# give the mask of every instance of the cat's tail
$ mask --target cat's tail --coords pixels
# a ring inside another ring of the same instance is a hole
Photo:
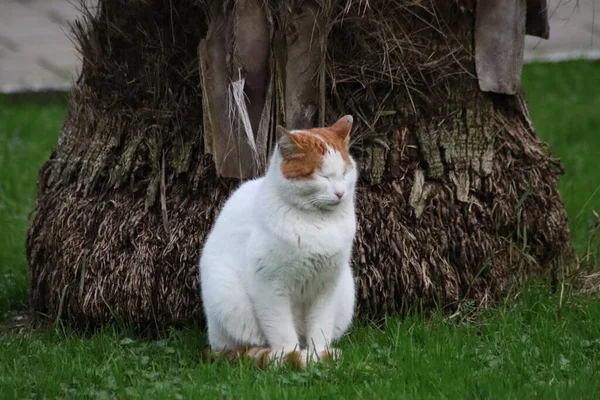
[[[226,350],[207,353],[207,359],[214,360],[222,359],[230,361],[240,360],[244,358],[249,358],[255,361],[259,368],[266,368],[269,364],[288,365],[297,369],[302,369],[306,367],[306,356],[300,351],[293,351],[283,355],[276,355],[269,347],[249,347],[233,350]]]

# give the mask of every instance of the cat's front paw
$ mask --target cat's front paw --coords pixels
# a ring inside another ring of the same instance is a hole
[[[295,369],[305,369],[307,365],[308,359],[308,354],[306,350],[301,351],[299,350],[289,352],[285,353],[278,352],[272,352],[269,357],[269,363],[277,366],[278,367],[290,366]]]
[[[323,362],[332,361],[336,360],[342,356],[342,350],[337,348],[332,347],[328,347],[322,349],[311,352],[309,357],[310,361],[319,362]]]

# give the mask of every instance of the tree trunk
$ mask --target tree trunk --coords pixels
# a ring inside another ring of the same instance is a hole
[[[452,306],[464,298],[481,302],[503,295],[519,278],[550,271],[568,251],[568,225],[556,183],[563,169],[534,134],[523,94],[509,95],[486,93],[479,89],[474,54],[475,0],[297,2],[292,0],[271,1],[268,8],[258,12],[253,1],[222,2],[207,23],[208,6],[199,0],[100,1],[102,10],[77,26],[84,64],[56,150],[40,171],[38,200],[27,243],[33,309],[79,322],[97,322],[119,318],[141,323],[173,324],[201,318],[196,266],[201,246],[219,209],[238,181],[217,176],[256,174],[268,147],[249,156],[240,150],[251,141],[273,143],[276,122],[299,127],[329,122],[346,113],[356,117],[351,149],[362,169],[357,198],[359,224],[353,261],[359,281],[358,313],[373,318],[415,307]],[[257,43],[236,38],[241,77],[251,84],[252,103],[246,102],[253,140],[248,129],[229,119],[208,99],[222,97],[233,86],[232,69],[216,70],[216,65],[226,65],[228,48],[219,45],[216,22],[216,13],[244,6],[251,10],[242,15],[253,21],[269,21],[269,30],[259,23],[258,33],[271,45],[260,44],[255,69],[247,67],[254,53],[246,51]],[[235,169],[225,174],[222,161],[230,142],[236,142]]]

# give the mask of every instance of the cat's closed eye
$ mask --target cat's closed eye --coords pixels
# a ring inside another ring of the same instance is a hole
[[[336,177],[333,175],[327,175],[320,172],[316,173],[317,177],[323,178],[329,180],[333,179]],[[342,177],[342,178],[346,178],[350,171],[351,170],[347,170],[343,172]]]

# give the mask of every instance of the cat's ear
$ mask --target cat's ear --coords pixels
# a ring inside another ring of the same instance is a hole
[[[293,136],[290,132],[281,126],[278,125],[276,129],[276,134],[278,138],[278,146],[280,154],[284,158],[289,158],[297,151],[298,145]]]
[[[353,125],[353,117],[350,115],[346,115],[341,118],[333,125],[329,129],[335,133],[339,137],[347,144],[349,143],[349,135]]]

